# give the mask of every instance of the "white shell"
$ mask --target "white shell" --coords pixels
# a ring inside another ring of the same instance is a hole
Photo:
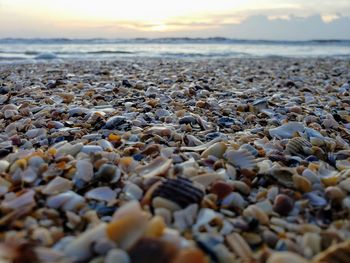
[[[20,209],[26,206],[28,206],[35,205],[35,201],[34,199],[35,193],[33,190],[29,190],[21,195],[10,200],[3,200],[1,204],[1,208],[15,210]]]
[[[241,149],[239,150],[233,150],[227,151],[224,155],[228,162],[237,167],[241,169],[252,169],[256,167],[256,161],[255,157],[247,150],[245,149]]]
[[[111,189],[109,187],[103,186],[105,187],[101,187],[95,188],[89,191],[85,194],[85,197],[89,199],[94,199],[100,201],[104,201],[108,202],[114,200],[116,197],[116,192],[115,192]]]
[[[172,160],[159,156],[150,163],[147,165],[137,167],[135,171],[137,173],[141,176],[147,178],[164,174],[170,167],[172,163]]]
[[[97,240],[101,238],[105,238],[106,236],[106,225],[105,223],[101,223],[95,227],[84,232],[66,246],[64,250],[64,254],[69,257],[75,261],[82,261],[86,260],[90,257],[92,256],[91,245]]]
[[[70,211],[75,210],[85,205],[85,199],[81,196],[72,191],[67,191],[67,192],[52,196],[47,199],[47,206],[51,208],[57,209],[60,208],[65,211]]]
[[[293,137],[295,133],[302,132],[303,132],[305,128],[303,124],[304,123],[296,122],[289,122],[285,124],[276,128],[270,129],[269,132],[271,137],[276,137],[280,139],[286,139],[291,138]]]
[[[92,163],[88,160],[78,160],[76,164],[76,173],[74,177],[74,180],[80,179],[86,182],[90,181],[93,177],[94,173],[93,171],[93,167]]]
[[[67,192],[65,191],[71,190],[73,183],[69,180],[65,178],[58,176],[52,180],[43,188],[42,193],[48,195],[54,195],[63,192]]]

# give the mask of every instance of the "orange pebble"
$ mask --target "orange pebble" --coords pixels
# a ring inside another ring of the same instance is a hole
[[[117,142],[121,140],[121,136],[120,136],[116,134],[111,133],[111,134],[108,135],[108,139],[113,142]]]
[[[159,216],[155,216],[150,220],[148,224],[145,232],[145,236],[150,237],[158,237],[162,236],[163,232],[166,227],[166,225],[163,218]]]
[[[202,251],[196,248],[187,248],[189,249],[184,249],[179,252],[173,263],[207,263],[209,262]]]

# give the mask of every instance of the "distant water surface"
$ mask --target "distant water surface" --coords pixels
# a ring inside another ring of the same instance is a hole
[[[5,39],[0,39],[0,63],[28,62],[56,60],[98,60],[139,57],[166,58],[233,58],[256,57],[327,57],[350,58],[350,40],[322,40],[300,41],[277,41],[255,40],[244,40],[221,38],[169,38],[147,39],[142,38],[134,39],[68,39],[64,38],[46,39],[23,39],[7,38]]]

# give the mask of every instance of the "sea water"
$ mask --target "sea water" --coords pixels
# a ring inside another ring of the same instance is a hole
[[[147,39],[143,38],[131,39],[68,39],[64,38],[46,39],[20,39],[10,38],[0,39],[0,63],[30,62],[60,60],[111,60],[115,59],[139,57],[152,58],[189,58],[193,59],[220,58],[281,57],[296,57],[300,58],[317,57],[325,57],[350,58],[350,40],[321,40],[297,41],[244,40],[221,38],[167,38]]]

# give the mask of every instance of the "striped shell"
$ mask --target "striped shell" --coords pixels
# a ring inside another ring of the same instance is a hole
[[[311,154],[312,154],[311,151],[312,144],[305,139],[300,137],[295,137],[297,138],[290,139],[286,147],[286,150],[285,150],[287,154],[299,156],[307,156]]]
[[[181,207],[184,208],[191,204],[200,203],[204,195],[203,191],[198,188],[189,180],[185,178],[179,177],[175,179],[168,179],[158,186],[154,191],[152,195],[152,199],[159,197],[163,198],[175,203]]]
[[[256,166],[256,161],[255,157],[251,152],[246,149],[241,149],[239,150],[233,150],[227,151],[224,155],[224,156],[227,160],[227,161],[236,167],[242,169],[254,169]]]

